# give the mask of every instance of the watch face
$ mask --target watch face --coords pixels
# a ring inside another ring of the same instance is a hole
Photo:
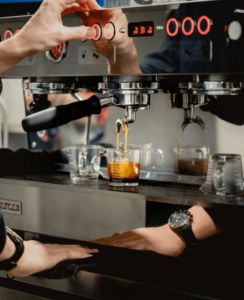
[[[170,227],[173,228],[178,228],[184,226],[189,221],[191,217],[190,212],[186,211],[180,211],[173,213],[170,217],[168,222]]]

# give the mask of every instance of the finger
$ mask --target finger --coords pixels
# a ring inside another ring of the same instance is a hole
[[[65,10],[61,13],[61,16],[65,16],[65,15],[79,11],[83,11],[87,9],[86,5],[80,4],[82,5],[75,4],[71,4],[73,5],[68,5]]]
[[[74,40],[91,39],[95,37],[96,37],[97,33],[96,29],[91,27],[72,27],[74,28],[67,27],[63,27],[64,37],[65,41],[72,39]]]
[[[79,0],[78,2],[81,4],[87,4],[90,9],[93,10],[97,10],[101,9],[101,8],[95,0]]]

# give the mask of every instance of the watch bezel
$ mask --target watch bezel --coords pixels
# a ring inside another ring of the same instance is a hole
[[[168,225],[169,223],[170,228],[175,229],[176,229],[180,228],[184,226],[189,222],[190,222],[190,221],[192,217],[191,213],[188,211],[183,210],[183,211],[181,209],[180,211],[172,213],[169,218],[168,221]],[[171,220],[174,215],[180,213],[178,212],[184,212],[186,214],[187,218],[184,222],[184,223],[179,226],[174,226],[171,224]]]

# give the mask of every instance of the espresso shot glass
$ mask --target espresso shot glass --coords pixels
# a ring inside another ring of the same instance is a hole
[[[100,154],[93,158],[92,165],[97,173],[105,179],[109,180],[109,186],[120,187],[137,187],[139,183],[140,164],[141,154],[141,149],[135,148],[137,149],[131,149],[125,152],[115,149],[106,149],[104,153]],[[101,156],[106,156],[107,161],[108,176],[99,170],[95,169],[96,162]]]

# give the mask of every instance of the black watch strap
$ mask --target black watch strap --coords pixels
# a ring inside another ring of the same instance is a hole
[[[177,230],[179,233],[183,238],[186,244],[186,246],[192,246],[198,244],[199,244],[199,240],[197,240],[192,230],[191,224],[189,221],[187,224],[181,227],[177,228]]]
[[[10,229],[6,227],[6,232],[8,236],[13,242],[15,244],[16,250],[13,256],[10,258],[6,260],[0,262],[0,270],[10,271],[11,270],[17,266],[17,263],[23,254],[24,250],[24,247],[23,240],[16,234]]]

